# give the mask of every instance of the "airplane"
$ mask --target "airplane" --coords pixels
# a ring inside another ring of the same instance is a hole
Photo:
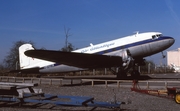
[[[176,66],[173,62],[171,65],[171,67],[175,73],[176,73],[180,72],[180,66]]]
[[[20,68],[19,72],[23,73],[24,72],[32,72],[45,73],[68,72],[72,72],[92,69],[95,68],[108,68],[117,75],[117,78],[127,77],[127,74],[130,73],[132,77],[138,77],[141,73],[137,70],[137,66],[145,65],[145,57],[161,52],[174,44],[175,40],[173,37],[168,36],[164,36],[159,32],[149,32],[141,33],[137,32],[135,34],[106,42],[95,45],[94,46],[91,42],[90,46],[69,52],[65,52],[52,50],[42,50],[36,49],[30,44],[24,44],[19,47],[19,55]]]

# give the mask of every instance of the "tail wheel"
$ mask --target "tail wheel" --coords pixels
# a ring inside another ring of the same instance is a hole
[[[175,98],[174,98],[176,103],[179,104],[180,104],[180,92],[178,92],[177,94],[176,92]]]

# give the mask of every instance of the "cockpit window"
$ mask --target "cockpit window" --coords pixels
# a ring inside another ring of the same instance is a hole
[[[162,34],[158,34],[155,36],[160,37],[162,36]]]
[[[163,35],[161,34],[155,34],[157,35],[152,35],[152,39],[157,39]]]
[[[152,39],[155,39],[156,37],[156,35],[154,35],[153,34]]]

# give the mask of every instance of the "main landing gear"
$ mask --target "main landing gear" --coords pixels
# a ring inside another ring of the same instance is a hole
[[[116,75],[117,79],[138,79],[140,75],[140,72],[137,70],[133,68],[133,70],[129,71],[127,71],[122,68],[118,68],[118,70],[116,71],[112,69],[110,69],[112,73]],[[131,76],[128,76],[128,74],[131,74]]]
[[[125,78],[134,79],[138,79],[140,75],[140,72],[136,69],[138,69],[138,65],[136,64],[135,63],[133,60],[127,64],[129,65],[125,67],[120,67],[118,68],[118,72],[116,73],[117,77],[117,78],[121,79]],[[129,73],[131,76],[128,76]]]

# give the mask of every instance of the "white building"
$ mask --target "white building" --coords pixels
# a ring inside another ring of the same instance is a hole
[[[167,65],[169,65],[173,64],[177,66],[180,66],[180,48],[176,49],[178,50],[167,51]]]

